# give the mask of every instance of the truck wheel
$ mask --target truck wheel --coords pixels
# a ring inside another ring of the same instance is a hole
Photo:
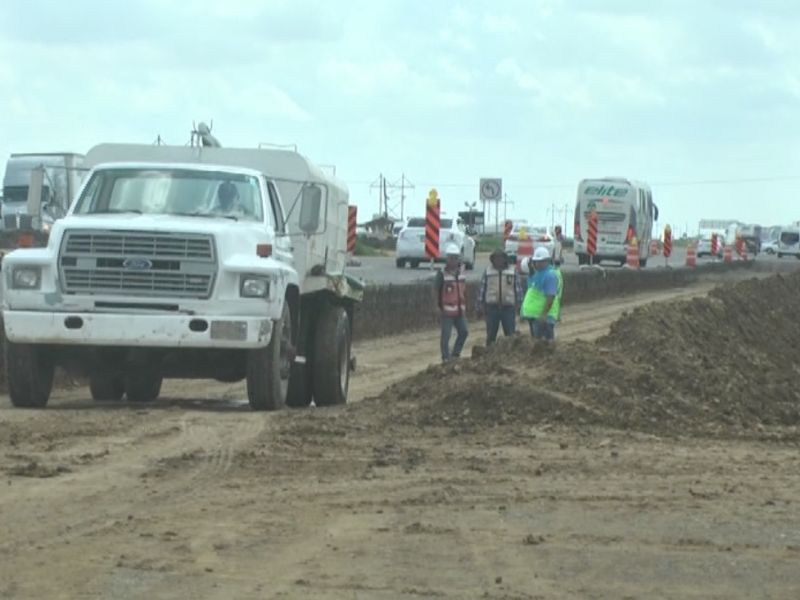
[[[13,406],[20,408],[43,408],[47,405],[53,384],[55,369],[55,363],[41,348],[31,344],[17,344],[6,339],[4,346],[5,368],[9,396]]]
[[[161,377],[156,377],[146,374],[135,374],[124,377],[124,384],[125,394],[129,402],[140,403],[153,402],[159,397],[163,380]]]
[[[642,268],[646,268],[648,260],[648,258],[642,258],[644,259],[640,259],[640,267]]]
[[[96,375],[90,376],[90,391],[93,399],[97,401],[117,401],[121,400],[125,393],[125,382],[122,376]]]
[[[318,317],[314,340],[313,381],[314,403],[319,407],[325,407],[339,405],[346,403],[349,385],[350,371],[351,336],[349,319],[344,307],[324,305]]]
[[[286,405],[292,363],[290,353],[292,341],[292,325],[290,309],[288,301],[284,301],[284,305],[281,317],[273,323],[273,330],[269,344],[264,348],[249,350],[247,354],[247,371],[246,376],[248,400],[252,409],[258,411],[272,411],[281,409]]]
[[[396,267],[399,268],[403,269],[406,265],[406,261],[403,259],[396,259]]]

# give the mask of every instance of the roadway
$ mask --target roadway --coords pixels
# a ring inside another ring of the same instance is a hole
[[[348,273],[353,276],[364,279],[367,283],[380,284],[405,284],[432,278],[433,273],[427,264],[414,270],[408,266],[402,269],[396,268],[393,256],[386,257],[357,257],[361,262],[361,267],[348,267]],[[467,279],[478,279],[489,264],[488,253],[479,253],[475,269],[467,274]],[[668,264],[674,267],[681,267],[685,265],[686,257],[686,248],[675,248]],[[575,271],[579,269],[576,256],[565,253],[565,262],[562,268],[566,271]],[[647,269],[663,267],[665,263],[664,257],[659,255],[649,258]],[[608,262],[601,265],[609,269],[619,269],[618,265]],[[762,254],[757,260],[776,260],[775,258]],[[708,258],[697,259],[698,265],[710,262]],[[441,268],[443,264],[435,264],[435,269]]]

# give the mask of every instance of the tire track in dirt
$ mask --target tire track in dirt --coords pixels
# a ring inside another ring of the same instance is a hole
[[[119,539],[135,539],[139,534],[180,522],[185,509],[218,504],[224,496],[221,485],[231,477],[231,467],[236,454],[277,425],[270,415],[243,411],[206,411],[191,402],[136,407],[138,420],[133,431],[115,432],[105,436],[105,444],[122,446],[102,460],[82,466],[73,473],[45,480],[16,480],[0,498],[0,511],[8,525],[0,544],[0,553],[8,557],[0,572],[26,571],[22,563],[35,551],[49,566],[53,582],[92,578],[90,572],[104,569],[103,564],[82,562],[74,557],[80,552],[118,553]],[[301,506],[307,506],[302,519],[297,519],[284,551],[271,560],[269,569],[286,591],[296,590],[294,583],[304,572],[306,562],[327,553],[331,535],[353,547],[375,532],[355,518],[332,510],[331,516],[318,511],[325,502],[324,495],[310,488],[304,501],[284,510],[298,515]],[[369,358],[351,380],[352,402],[380,393],[383,388],[438,361],[438,331],[428,331],[357,344],[356,353]],[[559,339],[601,335],[623,311],[651,302],[705,294],[715,284],[701,284],[690,288],[628,297],[595,305],[579,305],[566,309]],[[164,395],[195,399],[244,397],[244,386],[192,381],[173,381]],[[63,409],[83,405],[81,417],[91,422],[99,412],[108,417],[108,409],[88,407],[86,389],[55,393],[54,400]],[[211,539],[212,525],[199,520],[191,526],[201,547]],[[103,438],[88,438],[70,447],[70,453],[96,447]],[[474,323],[469,345],[482,343],[484,337],[482,324]],[[489,575],[485,554],[471,559],[481,565],[482,579]],[[134,547],[130,553],[145,555],[147,546]],[[35,432],[35,416],[24,419]],[[194,559],[207,553],[194,550]],[[258,485],[270,485],[262,477]],[[160,468],[164,476],[154,477]],[[314,518],[304,515],[316,511]]]

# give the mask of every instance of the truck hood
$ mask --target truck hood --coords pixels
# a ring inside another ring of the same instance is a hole
[[[64,229],[121,229],[141,231],[209,233],[213,234],[229,231],[233,229],[239,231],[245,228],[258,228],[264,231],[264,225],[258,222],[246,220],[237,221],[220,217],[195,217],[168,215],[115,214],[96,215],[71,215],[58,221],[53,231],[58,234]]]
[[[267,242],[268,229],[263,223],[245,220],[236,221],[220,217],[193,217],[169,215],[105,214],[93,215],[68,216],[55,222],[51,230],[50,245],[54,249],[59,247],[65,231],[86,230],[124,230],[131,231],[210,234],[216,238],[221,256],[229,256],[243,252],[248,255],[256,253],[254,249],[257,244]]]

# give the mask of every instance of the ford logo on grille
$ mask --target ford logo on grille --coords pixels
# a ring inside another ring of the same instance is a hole
[[[151,269],[153,265],[150,260],[142,259],[127,259],[123,262],[123,266],[127,269],[132,270],[147,270]]]

